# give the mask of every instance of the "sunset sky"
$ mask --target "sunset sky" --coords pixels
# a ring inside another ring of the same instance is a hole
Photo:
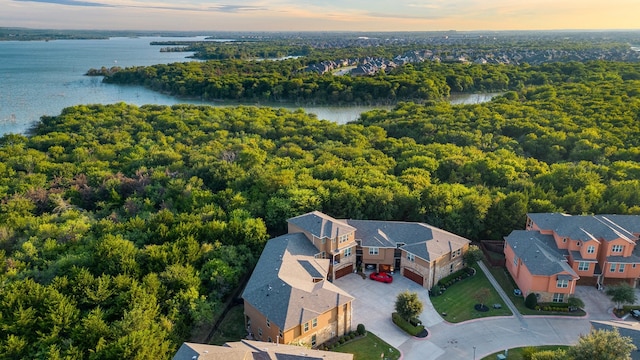
[[[0,27],[11,27],[74,29],[172,30],[289,31],[427,31],[452,30],[527,30],[584,29],[640,29],[640,0],[394,0],[269,0],[237,0],[224,2],[191,0],[0,0]]]

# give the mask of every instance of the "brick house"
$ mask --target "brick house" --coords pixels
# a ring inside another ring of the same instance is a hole
[[[640,274],[640,257],[635,247],[640,231],[640,215],[588,215],[574,216],[557,213],[529,213],[527,217],[526,230],[516,230],[506,237],[504,250],[507,269],[525,296],[531,292],[538,293],[541,301],[565,302],[568,296],[574,293],[576,285],[593,285],[597,287],[624,282],[637,287]]]
[[[358,255],[357,262],[363,265],[365,269],[395,273],[395,271],[429,289],[442,278],[464,267],[463,255],[469,247],[470,241],[464,238],[448,232],[423,223],[388,221],[358,220],[346,220],[347,223],[355,228],[355,238],[358,245]]]
[[[353,297],[334,285],[331,281],[356,271],[357,263],[374,270],[393,272],[397,271],[428,289],[441,278],[463,267],[463,255],[469,245],[469,240],[425,224],[401,222],[350,220],[338,220],[320,212],[316,211],[288,219],[288,234],[277,237],[268,241],[243,292],[245,320],[248,331],[253,338],[264,341],[288,344],[293,343],[304,343],[316,346],[332,338],[352,331],[351,317]]]

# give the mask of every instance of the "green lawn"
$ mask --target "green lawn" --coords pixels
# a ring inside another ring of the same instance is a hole
[[[519,347],[521,348],[517,348],[509,349],[508,354],[508,360],[524,360],[523,355],[523,351],[529,347]],[[538,351],[549,350],[564,349],[568,349],[568,346],[556,345],[549,345],[547,346],[540,346],[530,347]],[[495,360],[498,354],[505,353],[502,351],[500,351],[482,358],[481,360]]]
[[[367,332],[366,336],[351,341],[342,345],[336,347],[331,351],[354,354],[354,360],[384,359],[395,360],[400,359],[400,352],[378,337],[371,332]],[[380,356],[384,353],[384,357]]]
[[[581,310],[573,312],[561,312],[539,311],[527,308],[524,303],[524,297],[520,296],[515,296],[513,291],[517,286],[505,268],[501,267],[488,267],[491,273],[512,301],[518,310],[523,315],[553,315],[576,316],[584,316],[585,312]]]
[[[435,297],[431,297],[431,301],[435,309],[441,314],[446,313],[447,315],[442,317],[447,321],[455,323],[477,318],[496,316],[507,316],[512,314],[488,280],[484,274],[476,265],[476,274],[451,286],[441,295]],[[474,309],[474,305],[479,302],[473,298],[479,290],[484,288],[489,289],[491,295],[485,300],[485,304],[489,306],[490,310],[486,312],[479,312]],[[493,309],[492,304],[500,304],[502,309]]]
[[[214,333],[209,343],[215,345],[222,345],[227,342],[241,341],[247,334],[246,330],[244,327],[244,310],[243,305],[236,305],[231,308],[230,311],[226,314],[219,327]]]

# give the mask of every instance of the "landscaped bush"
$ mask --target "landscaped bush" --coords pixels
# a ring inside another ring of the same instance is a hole
[[[420,325],[416,326],[413,325],[394,312],[393,314],[392,312],[392,319],[395,324],[407,333],[413,336],[417,336],[419,334],[424,330],[424,326],[420,323]]]
[[[439,280],[437,286],[442,287],[449,287],[457,282],[467,278],[475,274],[475,269],[468,267],[460,270]]]
[[[538,305],[536,293],[529,293],[526,298],[525,301],[525,306],[530,309],[536,309],[537,305]]]
[[[366,332],[365,325],[363,324],[358,324],[357,327],[357,333],[360,335],[364,335]]]

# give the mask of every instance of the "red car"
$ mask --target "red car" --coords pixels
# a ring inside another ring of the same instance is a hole
[[[374,272],[369,275],[370,279],[377,281],[386,283],[390,283],[393,281],[393,277],[389,274],[385,272]]]

